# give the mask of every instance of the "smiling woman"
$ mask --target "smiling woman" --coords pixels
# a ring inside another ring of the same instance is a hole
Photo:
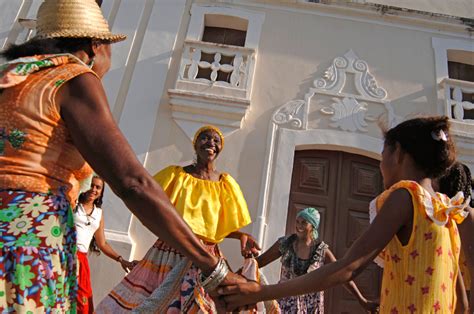
[[[77,314],[84,314],[93,313],[93,297],[89,264],[87,253],[97,245],[98,252],[104,252],[105,255],[121,264],[122,268],[127,272],[133,268],[134,264],[122,258],[106,241],[104,230],[104,220],[103,211],[101,207],[105,188],[103,179],[98,176],[94,176],[91,182],[90,189],[80,194],[77,206],[74,211],[74,224],[77,232],[78,262],[78,281]]]
[[[239,229],[251,223],[246,202],[238,184],[229,174],[217,172],[215,162],[224,146],[224,137],[218,128],[211,126],[204,126],[196,132],[193,143],[197,158],[194,163],[185,167],[169,166],[154,176],[155,180],[160,184],[180,215],[207,248],[210,253],[223,260],[218,244],[226,238],[235,238],[241,240],[242,255],[247,256],[256,255],[259,248],[251,236],[240,232]],[[200,273],[197,267],[159,238],[143,259],[105,299],[101,302],[96,310],[97,313],[122,313],[135,309],[144,312],[165,313],[174,311],[184,313],[192,312],[217,313],[216,306],[203,287],[206,282],[201,282]]]
[[[320,223],[320,214],[317,209],[309,207],[298,212],[296,219],[296,232],[292,234],[279,239],[264,253],[256,259],[259,267],[264,267],[280,257],[281,259],[281,271],[280,282],[284,282],[311,272],[321,267],[326,264],[336,261],[335,257],[327,244],[319,238],[318,228]],[[281,298],[278,302],[282,313],[324,313],[324,291],[295,296]],[[362,294],[354,282],[351,281],[344,287],[357,298],[360,305],[366,310],[371,313],[375,312],[378,308],[378,303],[367,300]]]

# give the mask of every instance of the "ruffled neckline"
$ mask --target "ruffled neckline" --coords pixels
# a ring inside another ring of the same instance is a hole
[[[176,166],[179,171],[179,175],[180,174],[187,177],[188,178],[194,180],[195,182],[199,182],[215,184],[220,184],[225,182],[227,178],[228,174],[224,172],[221,173],[218,181],[209,180],[198,178],[189,173],[184,170],[184,167],[180,166]]]
[[[470,201],[470,198],[464,200],[464,196],[463,192],[458,192],[452,199],[441,193],[436,192],[436,197],[432,195],[422,186],[414,181],[404,180],[395,184],[376,198],[375,207],[375,211],[378,212],[388,196],[396,189],[405,188],[414,191],[418,190],[420,200],[423,204],[424,210],[429,219],[439,226],[445,226],[452,218],[458,225],[467,217],[469,213],[466,209]],[[373,204],[371,204],[372,212],[371,216],[375,217],[376,213],[373,212]]]

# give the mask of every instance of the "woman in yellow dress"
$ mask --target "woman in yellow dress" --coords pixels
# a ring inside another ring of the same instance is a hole
[[[342,258],[335,262],[324,266],[306,275],[275,285],[263,286],[253,283],[248,283],[219,288],[219,294],[228,296],[224,299],[229,310],[258,301],[325,290],[336,285],[345,283],[353,279],[383,250],[385,251],[380,307],[380,313],[454,313],[456,302],[456,281],[459,270],[458,262],[461,243],[457,225],[463,221],[468,214],[462,201],[454,202],[444,195],[435,192],[432,186],[432,179],[444,174],[455,160],[454,144],[449,133],[448,117],[431,117],[407,120],[386,132],[380,167],[386,191],[377,198],[376,204],[380,211],[366,232],[359,237]],[[472,256],[472,244],[465,254]]]
[[[246,202],[238,184],[229,174],[216,171],[214,162],[224,147],[224,136],[218,128],[211,126],[204,126],[196,132],[193,143],[196,154],[196,162],[185,167],[170,166],[162,170],[153,177],[160,184],[179,214],[201,240],[211,253],[218,257],[222,256],[217,245],[226,238],[235,238],[241,241],[242,254],[246,256],[256,254],[259,247],[251,236],[238,231],[251,222]],[[121,313],[136,310],[145,313],[193,313],[200,310],[205,313],[216,313],[215,303],[200,285],[198,268],[182,255],[159,238],[149,250],[142,261],[119,283],[97,307],[96,313]]]

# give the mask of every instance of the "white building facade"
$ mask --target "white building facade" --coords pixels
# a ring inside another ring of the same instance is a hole
[[[381,177],[377,167],[384,139],[378,125],[392,126],[407,118],[422,114],[449,115],[460,159],[474,170],[474,42],[472,37],[474,10],[473,0],[443,1],[439,0],[407,1],[373,0],[334,1],[154,0],[104,0],[102,8],[114,31],[127,34],[128,40],[113,46],[113,66],[103,80],[114,116],[145,167],[153,173],[170,164],[186,165],[193,160],[192,135],[204,123],[218,125],[226,135],[226,146],[218,161],[218,169],[229,173],[238,181],[247,200],[253,223],[245,231],[252,233],[266,249],[279,238],[292,230],[296,211],[307,206],[318,207],[322,213],[321,234],[337,256],[341,256],[368,224],[368,202],[381,191]],[[107,235],[111,244],[125,256],[140,259],[155,239],[109,190],[104,207]],[[0,47],[23,41],[34,33],[16,23],[19,17],[33,18],[41,0],[0,0]],[[91,257],[96,303],[123,277],[120,267],[105,257]],[[328,313],[359,312],[354,300],[342,288],[328,290]],[[376,298],[379,292],[380,271],[372,264],[356,281],[367,297]],[[225,240],[222,248],[234,266],[240,263],[238,241]],[[278,262],[265,271],[272,282],[278,280],[279,272]]]

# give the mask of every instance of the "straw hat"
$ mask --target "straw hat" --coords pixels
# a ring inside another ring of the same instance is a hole
[[[89,38],[106,41],[112,43],[122,41],[126,39],[126,35],[120,34],[111,34],[108,24],[95,0],[45,0],[40,6],[37,15],[35,38],[55,38],[59,37],[68,38]]]

